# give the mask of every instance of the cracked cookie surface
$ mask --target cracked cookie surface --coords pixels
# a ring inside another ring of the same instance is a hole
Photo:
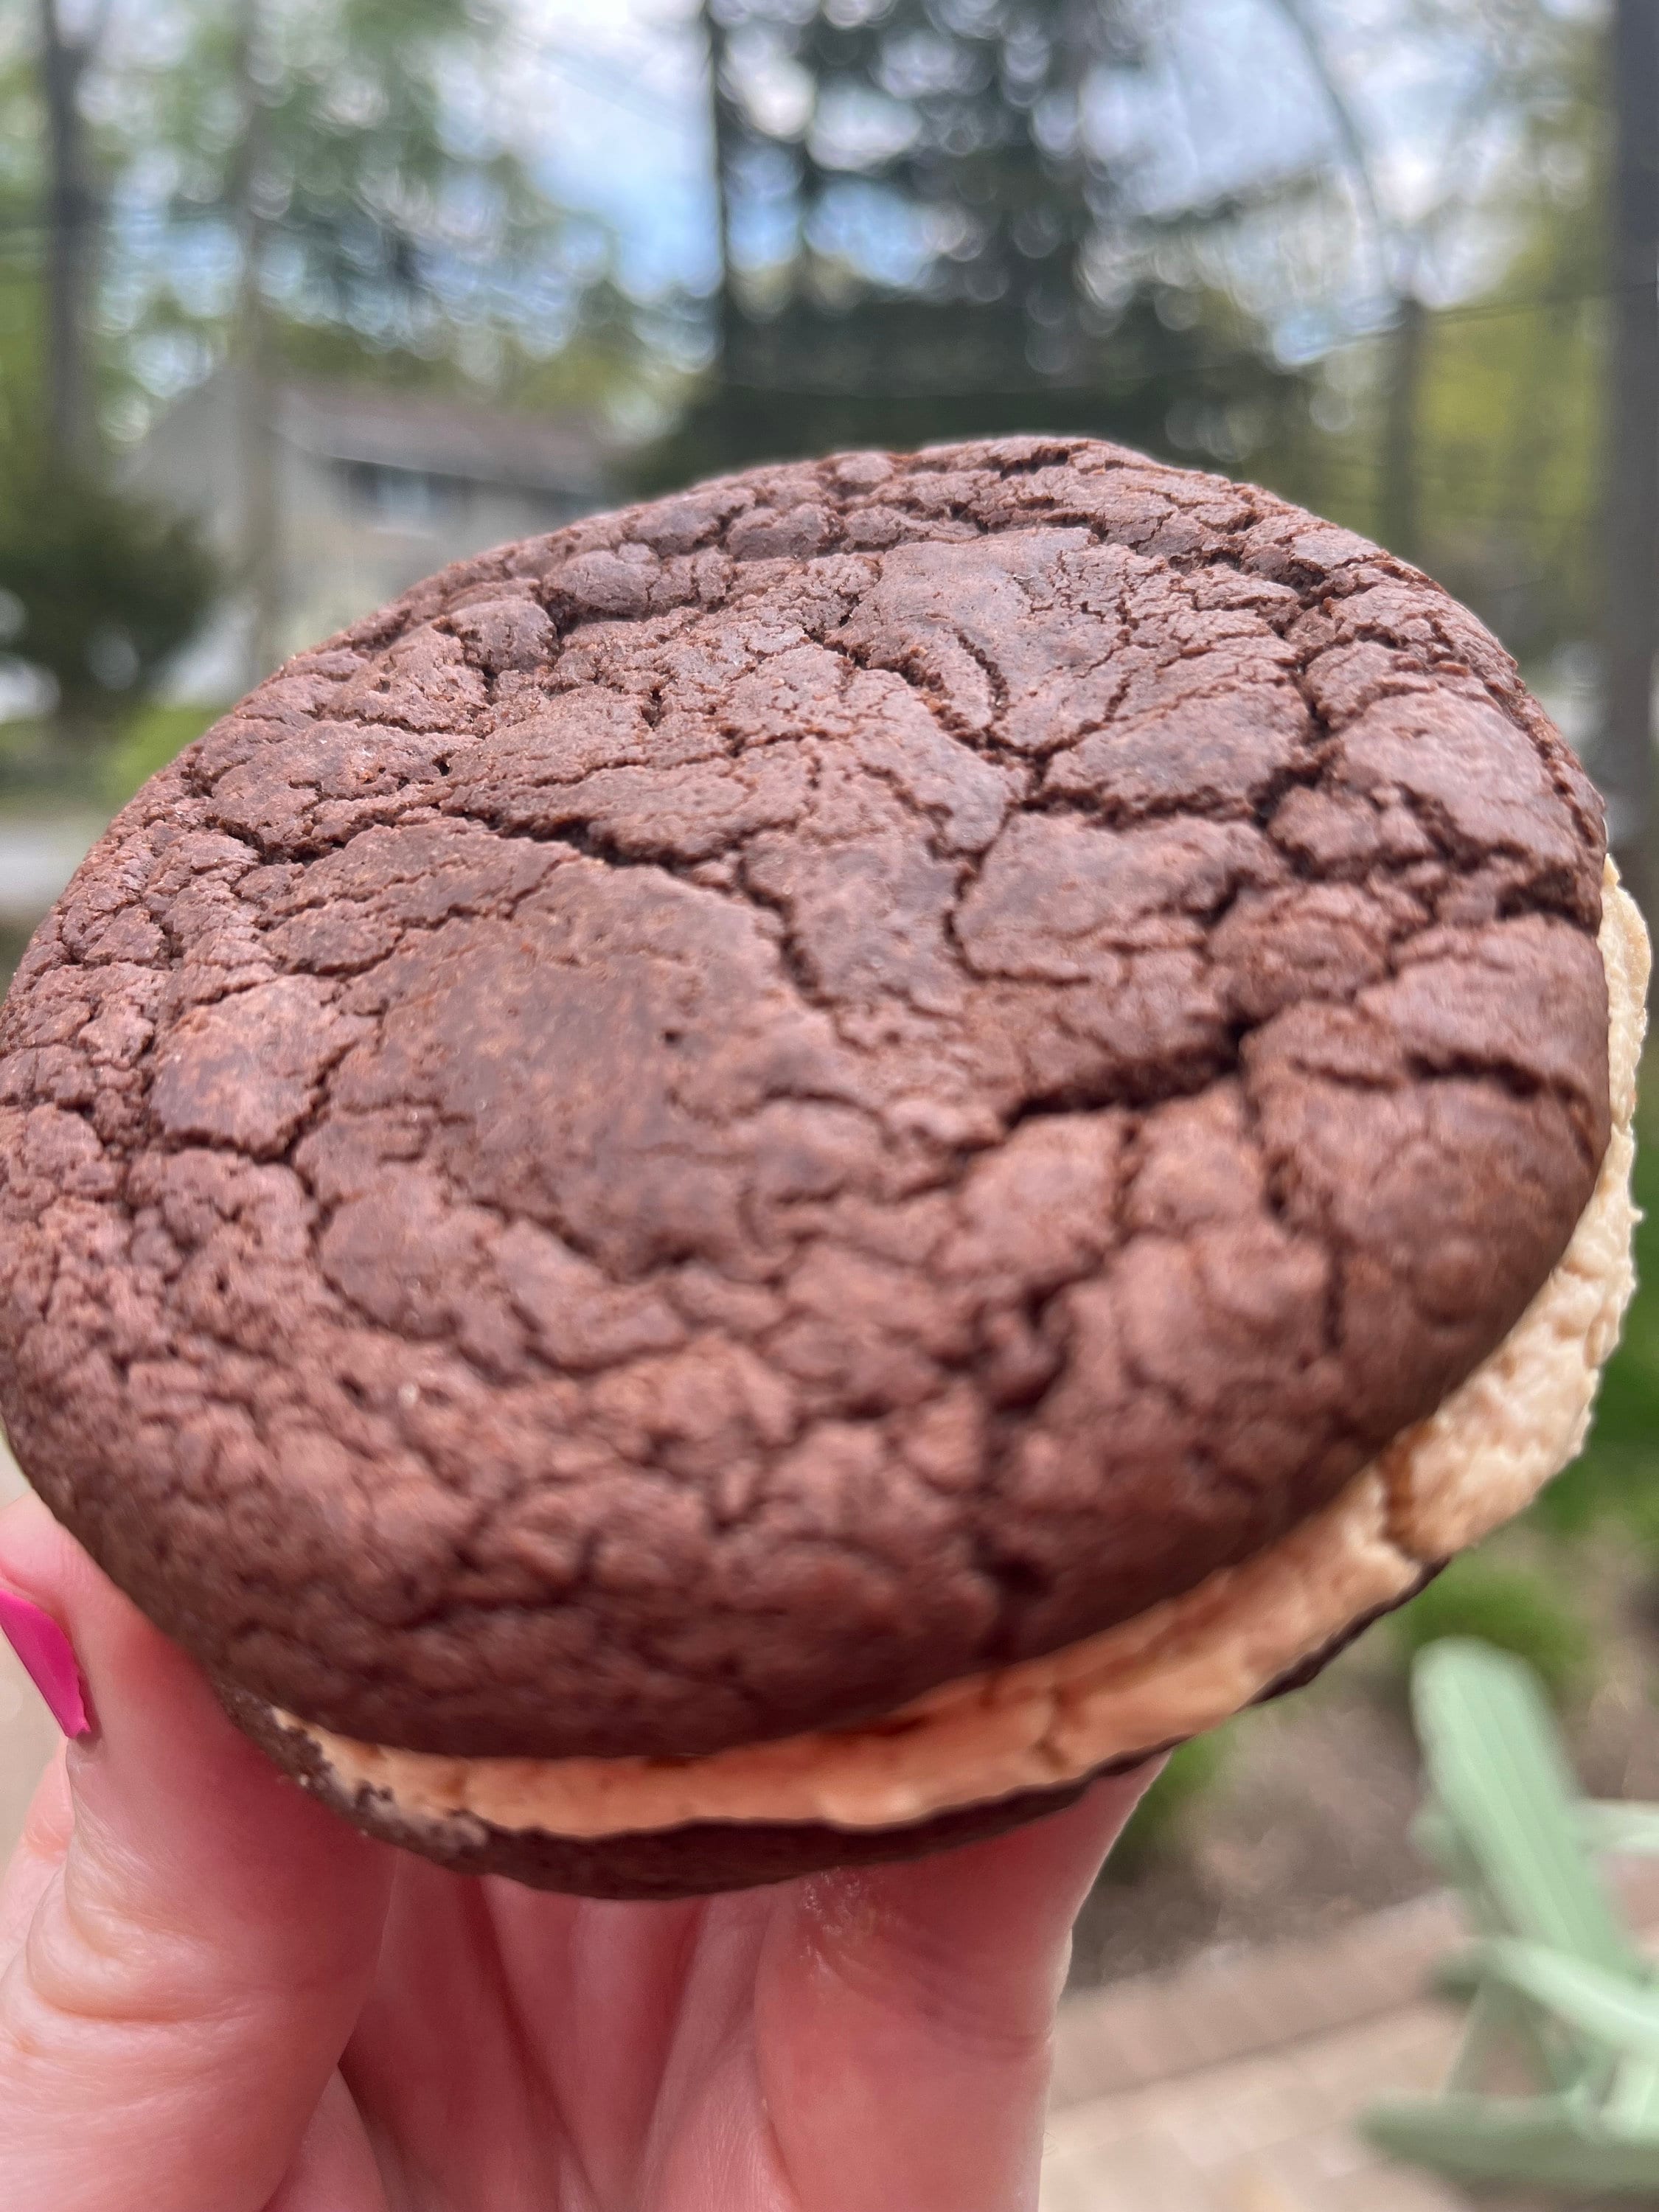
[[[1261,1551],[1319,1509],[1498,1345],[1559,1260],[1592,1189],[1609,1133],[1600,805],[1494,641],[1426,579],[1267,495],[1084,441],[1019,441],[755,471],[457,567],[264,684],[125,810],[30,949],[0,1029],[0,1399],[21,1461],[50,1503],[161,1626],[252,1695],[370,1742],[461,1754],[698,1753],[886,1711],[944,1681],[1059,1650]]]

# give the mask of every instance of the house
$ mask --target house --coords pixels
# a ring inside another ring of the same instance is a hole
[[[279,657],[319,641],[447,563],[509,539],[546,532],[608,502],[614,442],[597,418],[510,413],[455,400],[397,392],[364,384],[295,382],[275,388],[270,433],[274,479],[272,629]],[[246,479],[240,398],[234,376],[222,371],[185,395],[161,418],[136,454],[130,479],[136,489],[198,519],[230,566],[242,563]],[[173,678],[174,696],[214,702],[235,696],[263,671],[252,666],[252,619],[246,593],[231,595]]]

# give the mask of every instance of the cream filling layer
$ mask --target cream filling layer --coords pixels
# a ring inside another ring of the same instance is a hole
[[[1594,1193],[1559,1264],[1508,1336],[1430,1417],[1401,1435],[1328,1506],[1261,1553],[1115,1627],[1048,1655],[946,1684],[875,1723],[739,1747],[696,1758],[455,1758],[361,1743],[272,1710],[279,1724],[307,1738],[344,1794],[374,1793],[416,1821],[474,1821],[578,1838],[670,1829],[696,1822],[821,1822],[848,1829],[908,1825],[947,1809],[1066,1784],[1103,1765],[1212,1728],[1368,1613],[1401,1599],[1423,1572],[1518,1512],[1582,1446],[1601,1367],[1613,1347],[1633,1285],[1630,1183],[1636,1071],[1643,1039],[1649,948],[1640,916],[1609,865],[1600,944],[1609,986],[1613,1133]]]

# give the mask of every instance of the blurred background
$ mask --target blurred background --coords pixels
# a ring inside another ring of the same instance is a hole
[[[116,805],[265,670],[448,560],[601,506],[763,459],[1006,430],[1083,430],[1269,484],[1419,562],[1471,605],[1504,641],[1605,791],[1620,861],[1651,913],[1659,893],[1650,763],[1659,599],[1659,0],[12,0],[0,9],[0,974]],[[1407,1838],[1415,1776],[1401,1683],[1410,1651],[1447,1630],[1476,1629],[1541,1667],[1598,1790],[1659,1793],[1659,1252],[1584,1459],[1520,1528],[1455,1569],[1309,1694],[1179,1754],[1091,1907],[1078,1945],[1077,1980],[1169,1972],[1218,1944],[1259,1945],[1401,1904],[1430,1880]],[[0,1678],[0,1843],[46,1746],[33,1706]],[[1650,1207],[1659,1206],[1658,1147],[1640,1168]],[[1263,2209],[1336,2197],[1238,2197]]]

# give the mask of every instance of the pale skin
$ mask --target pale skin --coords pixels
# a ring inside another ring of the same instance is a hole
[[[15,2212],[1033,2212],[1052,2028],[1076,1911],[1149,1772],[1102,1782],[1074,1808],[1005,1838],[906,1866],[827,1875],[703,1903],[636,1905],[584,1902],[453,1875],[361,1838],[279,1777],[224,1719],[206,1686],[31,1499],[0,1516],[0,1586],[46,1608],[71,1638],[98,1725],[50,1768],[0,1891],[0,2203]]]

